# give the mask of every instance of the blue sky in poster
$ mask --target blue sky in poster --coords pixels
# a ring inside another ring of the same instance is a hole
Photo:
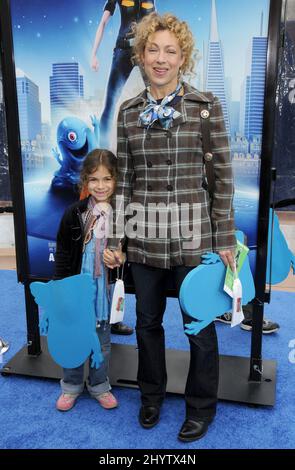
[[[12,10],[12,22],[14,41],[16,66],[20,69],[39,86],[43,120],[50,120],[49,95],[49,78],[52,68],[52,62],[75,61],[79,62],[84,79],[85,97],[95,94],[98,90],[103,91],[110,66],[112,53],[120,21],[120,15],[118,9],[107,26],[98,56],[101,64],[100,72],[96,73],[90,69],[90,54],[97,26],[101,17],[105,0],[66,1],[56,0],[47,1],[41,0],[11,0]],[[268,18],[269,0],[216,0],[219,34],[223,44],[225,64],[225,76],[232,77],[232,96],[233,100],[239,100],[240,87],[245,74],[246,67],[247,51],[251,38],[260,34],[260,26],[261,12],[264,12],[264,27],[263,34],[266,35]],[[211,0],[156,0],[157,10],[161,13],[169,10],[188,22],[197,40],[197,46],[201,52],[208,42],[210,26]],[[202,73],[202,60],[199,65],[198,72]],[[98,79],[99,74],[104,79]],[[194,85],[199,86],[196,80]]]

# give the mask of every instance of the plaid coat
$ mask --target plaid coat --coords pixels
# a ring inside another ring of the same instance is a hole
[[[176,265],[197,266],[200,262],[200,257],[204,252],[232,249],[236,246],[232,205],[233,201],[233,179],[228,140],[220,102],[210,93],[201,93],[184,82],[184,95],[173,107],[182,114],[173,121],[169,129],[165,130],[156,122],[147,130],[141,123],[139,115],[146,105],[146,91],[122,104],[118,115],[118,141],[117,145],[118,173],[116,192],[112,200],[114,212],[114,224],[119,225],[120,215],[122,223],[122,211],[129,203],[129,217],[128,225],[135,233],[127,234],[127,261],[141,263],[160,268],[169,268]],[[200,105],[203,101],[210,103],[211,138],[215,178],[215,191],[210,216],[210,204],[208,192],[203,188],[204,174],[200,122]],[[108,245],[109,249],[115,249],[123,235],[123,231],[109,240]],[[115,203],[115,196],[120,199],[121,206]],[[128,220],[125,215],[124,221]]]

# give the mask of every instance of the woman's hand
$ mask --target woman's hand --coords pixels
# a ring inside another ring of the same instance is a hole
[[[125,261],[126,257],[125,253],[123,253],[121,248],[118,249],[113,251],[108,248],[104,250],[103,256],[103,260],[105,264],[108,268],[112,269],[116,267],[120,267]]]
[[[233,272],[237,271],[236,270],[236,266],[234,252],[230,250],[221,250],[223,251],[219,251],[218,253],[221,259],[225,265],[226,266],[229,264],[230,267]]]

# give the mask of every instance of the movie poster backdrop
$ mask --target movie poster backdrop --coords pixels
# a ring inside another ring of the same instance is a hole
[[[260,162],[263,118],[269,6],[269,0],[188,0],[181,2],[174,0],[107,0],[71,0],[70,4],[65,0],[11,0],[11,9],[22,155],[30,276],[50,279],[54,269],[55,241],[59,222],[65,208],[78,198],[77,185],[81,163],[89,151],[98,147],[109,147],[116,152],[116,121],[118,109],[122,102],[140,92],[145,85],[139,69],[132,61],[132,43],[131,24],[153,11],[173,13],[188,23],[194,35],[197,47],[195,73],[189,82],[200,90],[212,91],[221,101],[230,141],[235,180],[235,208],[236,226],[246,234],[252,257],[252,268],[254,268],[258,213]]]

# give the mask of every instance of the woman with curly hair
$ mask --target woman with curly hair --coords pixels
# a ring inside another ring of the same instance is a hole
[[[160,409],[165,396],[167,377],[166,371],[164,331],[162,325],[166,305],[167,281],[172,282],[177,294],[185,276],[200,263],[201,255],[208,251],[218,252],[225,264],[229,263],[234,270],[233,253],[236,245],[232,207],[233,197],[233,182],[228,141],[220,101],[210,93],[201,93],[184,81],[183,76],[193,71],[194,63],[192,58],[194,47],[193,37],[187,23],[168,13],[161,16],[153,12],[137,24],[134,49],[136,59],[143,69],[150,84],[141,94],[121,104],[118,120],[118,177],[116,196],[122,201],[121,208],[128,206],[128,215],[137,212],[135,232],[130,233],[131,219],[126,225],[127,255],[135,285],[137,318],[136,329],[139,355],[138,378],[142,403],[139,414],[139,422],[146,429],[156,425],[160,417]],[[178,436],[181,441],[193,441],[204,436],[216,413],[218,381],[218,348],[214,322],[195,335],[187,334],[190,346],[190,362],[185,390],[185,419]],[[204,104],[208,106],[211,124],[211,135],[215,184],[215,192],[211,204],[204,183],[203,155],[201,136],[201,109]],[[116,250],[122,239],[115,237],[110,239],[104,255],[106,264],[111,268],[117,265]],[[182,310],[183,324],[189,323],[192,319]],[[121,216],[121,210],[116,210],[114,202],[115,222]]]

